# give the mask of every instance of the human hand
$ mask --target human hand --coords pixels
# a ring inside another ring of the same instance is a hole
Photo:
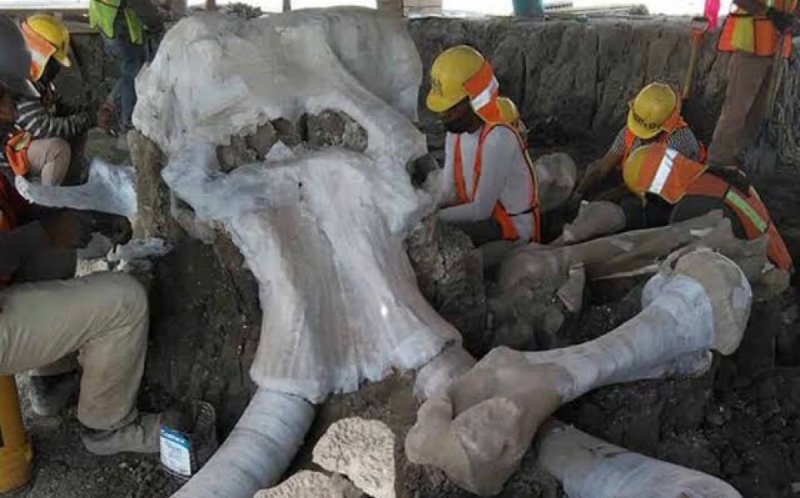
[[[105,130],[111,129],[115,123],[115,110],[112,105],[105,103],[98,109],[96,118],[97,126]]]
[[[67,249],[73,249],[85,246],[89,241],[92,229],[92,224],[90,218],[84,214],[73,211],[64,211],[40,221],[50,240],[51,245],[55,247]]]

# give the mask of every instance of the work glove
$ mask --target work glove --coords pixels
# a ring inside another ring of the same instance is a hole
[[[794,17],[793,15],[773,8],[768,8],[766,14],[767,18],[772,22],[778,32],[783,33],[793,27]]]

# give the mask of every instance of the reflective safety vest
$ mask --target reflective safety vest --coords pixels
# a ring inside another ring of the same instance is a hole
[[[487,137],[493,129],[499,126],[505,127],[513,131],[518,141],[530,175],[530,209],[513,215],[509,213],[499,200],[493,209],[492,218],[500,225],[502,232],[502,239],[507,240],[519,240],[519,235],[512,219],[515,216],[531,214],[533,221],[532,242],[539,242],[541,230],[537,182],[533,163],[527,151],[524,141],[514,128],[504,123],[484,125],[481,131],[475,154],[473,178],[471,193],[468,192],[463,171],[464,166],[461,149],[461,136],[457,134],[454,145],[454,182],[458,199],[463,204],[471,203],[476,194],[482,169],[483,157],[483,148]]]
[[[492,67],[488,61],[484,61],[477,73],[470,78],[463,86],[469,95],[471,106],[475,113],[484,121],[489,124],[503,123],[503,118],[502,113],[498,104],[499,92],[499,84]]]
[[[748,241],[767,235],[767,256],[776,267],[788,271],[792,266],[792,259],[786,246],[770,217],[768,211],[752,186],[749,192],[743,193],[721,178],[707,171],[707,166],[684,157],[675,150],[664,147],[653,147],[641,167],[633,189],[637,192],[655,194],[673,206],[687,196],[703,196],[721,199],[736,215],[744,230]]]
[[[115,35],[115,21],[121,5],[121,0],[90,0],[89,11],[90,28],[94,29],[98,29],[106,38],[113,39]],[[131,7],[127,7],[123,10],[130,40],[133,44],[140,45],[144,43],[143,27],[141,20],[136,12]]]
[[[781,37],[770,20],[765,16],[754,16],[741,9],[738,9],[727,17],[724,23],[718,44],[718,50],[722,52],[731,52],[740,51],[766,57],[774,56]],[[760,2],[764,5],[787,13],[793,13],[798,7],[798,0],[768,0]],[[791,56],[793,48],[791,36],[783,40],[783,52],[786,59]]]
[[[675,132],[682,129],[689,128],[688,124],[679,114],[674,121],[674,124],[665,126],[667,129],[663,131],[658,137],[656,143],[667,146]],[[637,138],[630,129],[626,127],[624,139],[624,146],[623,157],[618,167],[620,171],[634,149],[634,145]],[[707,151],[703,143],[698,140],[700,148],[700,162],[705,162],[707,157]]]
[[[18,130],[12,134],[6,142],[4,149],[5,156],[12,170],[16,176],[25,176],[29,173],[30,165],[28,159],[27,152],[32,141],[32,134],[24,130]]]

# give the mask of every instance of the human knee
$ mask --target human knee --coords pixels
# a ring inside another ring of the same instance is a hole
[[[119,272],[107,272],[105,273],[96,274],[85,278],[92,278],[102,283],[100,289],[109,301],[121,307],[127,315],[135,316],[146,315],[148,312],[148,298],[146,290],[139,281],[127,274]]]

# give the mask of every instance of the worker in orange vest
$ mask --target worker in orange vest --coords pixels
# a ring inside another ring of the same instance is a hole
[[[637,149],[625,163],[624,181],[629,190],[641,199],[642,209],[639,214],[643,219],[642,224],[648,227],[658,226],[693,218],[714,210],[721,210],[731,221],[734,234],[739,238],[751,240],[767,236],[767,255],[772,264],[781,270],[790,271],[793,265],[790,254],[760,197],[742,172],[736,167],[712,168],[690,159],[664,144],[654,144]],[[626,210],[626,216],[631,216],[631,212]]]
[[[741,155],[757,138],[766,113],[772,63],[777,50],[782,50],[786,58],[790,57],[792,50],[792,37],[783,38],[783,34],[792,29],[798,7],[798,0],[733,0],[738,9],[727,17],[719,41],[718,49],[722,52],[733,52],[728,68],[728,85],[722,110],[709,147],[709,164],[722,165],[740,163]]]
[[[96,122],[95,117],[86,110],[71,110],[61,103],[53,83],[62,66],[68,68],[72,65],[69,55],[69,32],[61,22],[52,16],[43,14],[36,14],[23,21],[21,28],[27,46],[32,56],[29,72],[29,79],[41,95],[37,98],[19,96],[16,101],[18,116],[13,129],[4,143],[3,156],[15,175],[24,176],[31,174],[39,178],[44,186],[60,185],[67,175],[74,150],[80,153],[85,134]],[[103,109],[97,114],[97,123],[107,128],[110,124],[111,111]]]
[[[515,242],[539,241],[540,218],[535,171],[523,139],[515,128],[504,120],[499,102],[499,86],[492,67],[488,60],[474,48],[463,45],[447,49],[435,59],[430,72],[431,88],[426,100],[426,107],[440,116],[447,130],[443,187],[446,206],[437,213],[441,220],[457,225],[468,233],[477,246],[500,240]]]
[[[632,152],[641,146],[652,143],[665,144],[691,158],[697,160],[704,160],[704,148],[681,115],[681,100],[679,94],[667,84],[655,82],[642,89],[630,105],[626,125],[617,135],[611,147],[601,159],[589,165],[585,174],[576,189],[575,198],[580,199],[587,195],[615,171],[621,174],[623,165]],[[618,173],[614,185],[621,185],[621,177]],[[624,196],[624,189],[617,188],[615,192]],[[619,196],[611,195],[610,200],[619,200]]]
[[[84,246],[91,227],[87,217],[72,211],[45,211],[45,216],[37,216],[35,206],[28,206],[5,177],[0,173],[0,345],[0,376],[14,374],[56,363],[70,354],[79,352],[83,368],[78,405],[78,418],[83,427],[82,439],[89,452],[104,455],[122,452],[159,452],[159,416],[140,414],[136,408],[137,393],[144,369],[149,317],[147,295],[141,284],[131,277],[120,273],[99,273],[75,280],[75,248]],[[8,127],[18,118],[14,101],[18,94],[36,95],[35,88],[25,83],[19,74],[27,71],[30,59],[17,26],[0,14],[0,123],[0,129]],[[30,384],[33,412],[52,416],[64,409],[75,393],[77,373],[73,371],[57,375],[33,377]]]

